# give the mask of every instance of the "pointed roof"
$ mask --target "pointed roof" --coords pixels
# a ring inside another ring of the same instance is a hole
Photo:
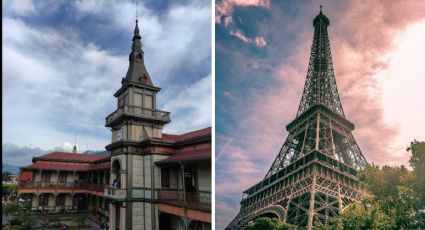
[[[312,107],[316,105],[323,105],[339,115],[345,118],[344,112],[340,100],[335,79],[332,61],[331,51],[327,29],[329,25],[329,19],[320,10],[319,14],[313,19],[314,34],[307,76],[302,97],[297,114],[298,117]]]
[[[141,38],[140,33],[138,26],[138,20],[136,20],[136,24],[135,26],[134,33],[132,41],[133,41],[131,48],[131,52],[129,56],[129,67],[126,75],[122,82],[136,83],[136,84],[154,87],[148,72],[144,64],[144,52],[142,48]]]

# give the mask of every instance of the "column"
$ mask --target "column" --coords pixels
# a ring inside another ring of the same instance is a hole
[[[185,230],[188,230],[188,222],[186,200],[186,194],[184,174],[184,166],[182,162],[180,162],[181,170],[182,179],[183,195],[183,202],[184,216],[185,214],[184,220]]]
[[[58,195],[56,192],[53,194],[54,200],[54,206],[53,210],[56,211],[57,211],[58,207],[57,206],[57,201]]]
[[[312,185],[310,191],[310,201],[308,213],[308,217],[307,230],[309,230],[313,229],[314,210],[315,196],[316,179],[316,175],[313,175],[312,181]]]
[[[109,225],[111,230],[115,230],[116,228],[116,209],[115,205],[111,202],[109,205]]]
[[[43,187],[43,170],[41,169],[39,170],[40,174],[40,186],[38,187]]]
[[[59,187],[59,170],[57,170],[57,175],[56,179],[57,177],[56,184],[56,188]]]

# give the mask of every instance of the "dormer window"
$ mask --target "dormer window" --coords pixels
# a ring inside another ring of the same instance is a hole
[[[143,84],[146,84],[147,80],[147,78],[146,74],[143,74],[143,76],[139,77],[139,82]]]

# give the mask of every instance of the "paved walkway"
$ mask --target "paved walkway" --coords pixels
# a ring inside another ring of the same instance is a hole
[[[2,225],[9,224],[9,222],[12,216],[6,215],[3,213],[2,216]]]

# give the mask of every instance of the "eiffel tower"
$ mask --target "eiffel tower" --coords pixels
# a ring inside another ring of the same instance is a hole
[[[327,29],[330,20],[322,13],[322,7],[320,7],[320,13],[313,19],[314,35],[306,80],[302,97],[297,114],[295,119],[286,126],[288,135],[277,157],[263,180],[244,191],[241,202],[241,208],[238,214],[226,229],[243,229],[252,221],[261,216],[276,217],[285,222],[296,225],[303,229],[313,229],[316,222],[327,223],[330,217],[335,216],[351,203],[361,200],[362,196],[357,175],[358,170],[363,169],[367,163],[352,134],[355,125],[346,119],[339,97],[333,67],[330,46]]]

